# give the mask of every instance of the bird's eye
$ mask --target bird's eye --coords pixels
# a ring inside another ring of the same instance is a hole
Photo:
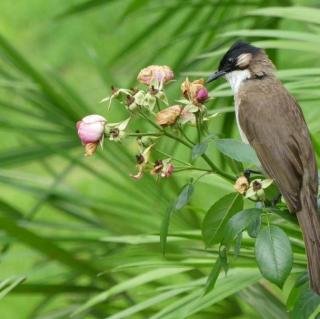
[[[228,62],[231,63],[235,62],[234,61],[234,58],[228,58]]]

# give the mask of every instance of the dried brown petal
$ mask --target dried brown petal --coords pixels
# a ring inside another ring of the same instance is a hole
[[[240,176],[236,181],[234,185],[234,188],[238,193],[243,194],[249,189],[249,183],[248,179],[244,176]]]
[[[157,125],[158,124],[162,126],[170,126],[176,123],[177,120],[180,115],[182,108],[182,107],[178,105],[174,105],[164,109],[157,113],[156,118]]]

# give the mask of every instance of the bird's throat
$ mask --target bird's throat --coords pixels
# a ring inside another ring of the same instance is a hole
[[[234,96],[235,110],[236,120],[240,135],[241,138],[244,143],[248,144],[248,141],[240,125],[239,120],[239,107],[240,101],[238,97],[238,93],[240,89],[242,82],[250,78],[251,74],[250,74],[249,70],[238,70],[226,74],[225,77],[228,81],[230,84]]]
[[[230,72],[225,75],[225,77],[228,81],[230,85],[234,95],[235,95],[238,93],[240,86],[244,80],[246,80],[250,78],[251,76],[251,74],[249,70],[245,69],[246,70],[238,70]]]

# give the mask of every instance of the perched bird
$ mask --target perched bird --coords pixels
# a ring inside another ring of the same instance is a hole
[[[266,174],[273,179],[284,198],[291,213],[295,213],[303,233],[308,262],[310,285],[315,292],[320,294],[320,217],[317,206],[318,176],[316,162],[313,148],[308,129],[302,112],[298,104],[276,76],[274,65],[263,50],[243,41],[238,41],[225,54],[220,62],[218,70],[210,76],[207,83],[224,76],[229,82],[234,95],[236,119],[240,134],[243,141],[250,144],[254,149]]]

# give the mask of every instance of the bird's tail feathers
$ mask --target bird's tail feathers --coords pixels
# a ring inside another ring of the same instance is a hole
[[[305,196],[301,195],[301,205],[302,209],[296,214],[302,231],[305,244],[306,254],[307,252],[308,266],[310,283],[310,287],[318,294],[320,294],[320,215],[316,205],[316,201],[311,200],[310,196]]]

